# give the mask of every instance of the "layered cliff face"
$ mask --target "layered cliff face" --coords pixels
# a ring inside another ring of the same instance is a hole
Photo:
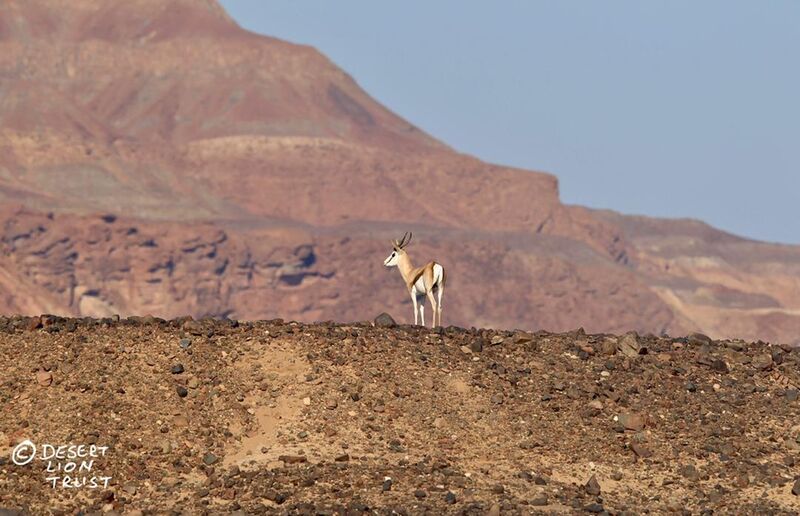
[[[388,240],[412,229],[416,236],[410,252],[419,262],[434,256],[448,266],[450,282],[445,301],[445,323],[559,329],[582,326],[594,331],[708,332],[715,335],[795,341],[800,323],[800,287],[796,279],[800,250],[745,241],[685,222],[649,221],[561,205],[554,176],[488,164],[453,151],[374,101],[347,75],[314,49],[250,33],[239,28],[215,1],[163,0],[103,1],[11,0],[0,5],[0,200],[3,204],[0,307],[6,311],[82,314],[231,315],[239,318],[364,319],[385,308],[410,319],[411,309],[396,272],[383,270]]]
[[[671,310],[683,326],[698,328],[715,335],[745,335],[749,338],[800,343],[800,247],[756,242],[724,233],[698,221],[684,220],[664,220],[627,216],[606,212],[597,212],[598,217],[620,228],[635,250],[636,272]]]
[[[233,229],[212,223],[169,223],[129,219],[112,215],[79,216],[60,214],[45,215],[17,207],[2,214],[4,225],[0,240],[3,257],[0,284],[7,311],[26,313],[53,312],[104,316],[133,313],[258,318],[288,317],[302,319],[356,320],[385,309],[409,318],[412,310],[397,273],[382,266],[392,232],[368,227],[308,229],[272,224]],[[445,315],[448,323],[515,326],[528,319],[538,326],[563,327],[574,325],[575,310],[582,310],[585,321],[612,321],[615,328],[641,328],[639,321],[647,320],[666,329],[674,317],[632,272],[603,262],[586,246],[543,235],[525,240],[517,235],[498,237],[490,232],[477,235],[456,230],[421,230],[415,250],[420,256],[439,256],[454,279],[447,290]]]

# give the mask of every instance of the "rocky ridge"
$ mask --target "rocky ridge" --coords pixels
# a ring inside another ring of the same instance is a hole
[[[386,315],[371,323],[335,324],[142,317],[93,319],[47,316],[0,318],[0,366],[3,370],[0,427],[0,498],[4,508],[31,512],[147,514],[174,510],[199,514],[422,514],[658,513],[789,514],[800,510],[800,401],[798,397],[800,354],[794,347],[731,340],[717,341],[699,333],[683,337],[537,332],[398,326]],[[113,478],[105,488],[52,489],[42,463],[18,466],[7,459],[14,446],[23,441],[109,446],[107,454],[96,461],[93,471]]]

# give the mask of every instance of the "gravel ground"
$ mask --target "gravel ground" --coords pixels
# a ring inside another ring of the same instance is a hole
[[[581,330],[563,334],[447,328],[435,330],[392,325],[391,320],[347,325],[178,319],[167,321],[151,317],[97,320],[43,317],[0,318],[0,508],[0,515],[20,513],[195,514],[500,514],[579,513],[796,514],[800,509],[800,351],[786,346],[710,339],[697,334],[686,337],[587,335]],[[27,439],[37,447],[31,463],[17,465],[12,454]],[[46,461],[58,445],[84,445],[85,458],[64,454]]]

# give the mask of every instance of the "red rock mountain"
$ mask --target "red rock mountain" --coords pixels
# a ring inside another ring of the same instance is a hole
[[[412,312],[398,273],[382,268],[390,240],[411,229],[415,236],[409,254],[419,262],[434,256],[448,267],[449,281],[444,304],[445,324],[562,330],[583,326],[587,331],[702,332],[712,335],[795,342],[800,336],[800,247],[765,244],[730,236],[698,222],[649,219],[562,205],[554,176],[493,165],[456,152],[383,107],[317,50],[243,31],[214,0],[4,0],[0,12],[0,311],[83,315],[136,314],[351,320],[368,318],[385,309],[407,322]]]

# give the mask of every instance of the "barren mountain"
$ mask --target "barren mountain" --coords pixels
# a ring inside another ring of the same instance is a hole
[[[314,49],[247,32],[236,25],[214,0],[6,0],[0,10],[0,311],[102,316],[111,314],[214,315],[246,319],[280,317],[301,320],[362,320],[384,310],[410,319],[410,303],[396,272],[382,269],[389,239],[414,230],[410,255],[419,262],[435,257],[447,266],[450,278],[444,304],[444,324],[536,328],[683,333],[701,331],[713,336],[797,342],[800,316],[800,248],[747,241],[695,222],[644,219],[562,205],[553,175],[492,165],[454,151],[375,102],[345,73]]]

